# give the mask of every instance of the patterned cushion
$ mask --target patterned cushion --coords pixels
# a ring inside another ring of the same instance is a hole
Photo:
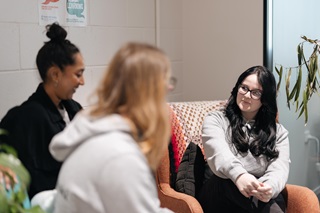
[[[172,147],[174,154],[175,168],[179,168],[178,167],[181,161],[183,155],[189,143],[192,142],[200,146],[203,152],[202,139],[201,134],[203,121],[205,116],[211,111],[218,110],[222,110],[226,104],[226,100],[216,100],[214,101],[205,101],[183,102],[173,102],[169,103],[171,110],[172,136]]]

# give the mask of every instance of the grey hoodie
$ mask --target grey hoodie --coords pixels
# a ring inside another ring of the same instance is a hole
[[[130,129],[128,124],[121,116],[116,114],[98,119],[92,119],[86,115],[86,111],[81,111],[64,130],[53,138],[50,145],[50,151],[54,158],[64,162],[58,178],[57,188],[57,194],[55,202],[54,212],[59,213],[100,213],[104,212],[117,213],[136,213],[171,212],[170,210],[161,208],[158,196],[154,177],[148,165],[147,160],[130,134]]]

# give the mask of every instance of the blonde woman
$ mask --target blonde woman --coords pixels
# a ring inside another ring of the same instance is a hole
[[[79,113],[65,130],[54,137],[50,145],[50,151],[57,161],[64,161],[58,180],[55,207],[55,212],[88,212],[93,213],[98,212],[137,213],[170,212],[170,210],[160,208],[160,203],[158,197],[153,173],[156,169],[164,151],[167,147],[170,135],[169,116],[165,97],[169,87],[170,69],[169,60],[163,52],[157,48],[146,44],[136,43],[128,43],[117,52],[111,62],[96,92],[98,99],[94,106]]]

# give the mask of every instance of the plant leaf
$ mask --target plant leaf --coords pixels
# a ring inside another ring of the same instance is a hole
[[[0,186],[0,213],[8,213],[9,211],[9,207],[6,196],[6,192],[4,188]]]
[[[305,36],[302,36],[300,37],[306,41],[309,39]]]
[[[8,134],[7,130],[3,129],[0,128],[0,135],[7,135]]]
[[[30,181],[30,176],[28,172],[19,159],[12,155],[13,154],[0,153],[0,165],[2,165],[9,168],[15,172],[15,173],[19,178],[22,184],[26,187],[29,185]]]
[[[290,82],[291,72],[291,68],[290,68],[286,76],[286,88],[285,86],[286,91],[287,103],[288,108],[290,109],[290,101],[289,96],[290,96],[289,92]]]
[[[310,72],[309,67],[307,64],[307,62],[304,54],[303,47],[303,42],[301,45],[301,56],[303,60],[303,63],[307,69],[308,73]]]
[[[297,85],[296,90],[295,97],[294,101],[297,101],[299,97],[300,93],[302,78],[302,70],[300,66],[298,73],[298,76],[296,84]]]
[[[299,100],[297,100],[296,102],[295,100],[296,106],[296,111],[295,109],[296,113],[300,107],[299,106]]]
[[[308,108],[307,103],[308,105],[308,100],[305,94],[305,92],[303,98],[304,105],[304,109],[305,121],[305,125],[307,125],[308,119]]]
[[[312,77],[311,75],[312,79],[311,84],[310,84],[313,91],[314,92],[318,91],[317,90],[317,82],[316,75],[318,68],[319,70],[318,65],[318,55],[315,55],[314,58],[313,63],[314,61],[314,69]]]
[[[26,210],[25,209],[25,213],[44,213],[46,212],[39,207],[41,206],[35,206],[30,209]]]
[[[304,112],[304,107],[303,103],[301,103],[300,108],[300,112],[298,116],[299,119]]]
[[[277,93],[279,91],[282,79],[283,73],[283,68],[284,67],[280,66],[280,70],[279,71],[277,67],[275,68],[277,73],[279,77],[279,78],[277,85],[277,89],[276,87]]]
[[[301,66],[302,60],[302,53],[303,55],[302,50],[300,46],[302,45],[300,43],[297,47],[298,62],[299,66]]]
[[[17,153],[15,149],[12,147],[6,144],[0,144],[0,150],[2,150],[8,154],[11,154],[15,156],[16,157],[17,157]]]

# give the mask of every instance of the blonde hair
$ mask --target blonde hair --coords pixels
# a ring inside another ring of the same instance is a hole
[[[170,134],[169,114],[168,107],[165,96],[166,96],[168,81],[171,72],[170,63],[166,55],[159,49],[151,45],[139,43],[128,43],[117,51],[111,62],[101,83],[96,92],[98,99],[96,104],[90,113],[93,116],[103,116],[115,113],[121,114],[130,121],[134,138],[145,155],[148,160],[150,168],[155,171],[164,152],[168,145]]]

